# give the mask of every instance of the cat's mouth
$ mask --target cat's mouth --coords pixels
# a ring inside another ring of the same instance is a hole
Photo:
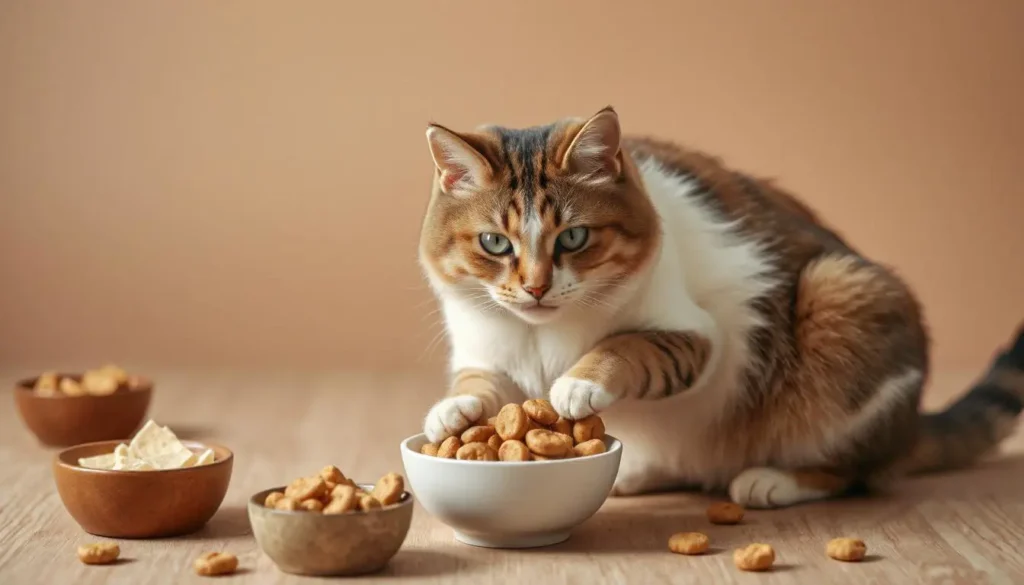
[[[559,307],[551,305],[546,305],[539,302],[534,303],[521,303],[514,306],[514,310],[523,318],[532,322],[541,322],[545,321],[558,311]]]
[[[525,313],[532,313],[541,314],[552,311],[557,310],[558,307],[549,305],[545,305],[540,303],[535,303],[537,304],[520,305],[519,310]]]

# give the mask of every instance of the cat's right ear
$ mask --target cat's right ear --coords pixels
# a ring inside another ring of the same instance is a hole
[[[484,156],[456,133],[440,125],[431,124],[426,131],[426,137],[435,165],[439,172],[440,186],[443,192],[454,195],[471,192],[488,184],[493,177],[493,168]]]

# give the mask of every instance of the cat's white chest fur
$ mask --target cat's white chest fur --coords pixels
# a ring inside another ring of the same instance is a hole
[[[531,398],[545,397],[555,379],[564,373],[585,353],[610,332],[607,320],[583,319],[563,320],[547,325],[531,326],[506,313],[484,312],[467,307],[461,301],[449,300],[445,302],[445,313],[452,349],[452,369],[475,368],[501,372],[507,375]]]
[[[748,334],[760,321],[750,302],[768,291],[772,284],[766,276],[772,272],[770,261],[757,243],[737,239],[730,225],[700,203],[694,181],[667,173],[651,161],[639,165],[646,188],[660,217],[664,236],[660,252],[632,297],[616,312],[597,309],[572,313],[549,324],[530,325],[499,309],[481,310],[468,301],[446,297],[443,304],[452,350],[452,369],[477,368],[502,372],[514,380],[529,397],[546,397],[552,383],[605,336],[626,329],[656,329],[697,332],[711,341],[712,359],[697,388],[673,398],[638,402],[617,401],[604,415],[610,431],[626,444],[617,485],[628,491],[640,484],[646,488],[689,481],[710,485],[726,481],[736,470],[707,443],[708,431],[735,394],[748,360]]]

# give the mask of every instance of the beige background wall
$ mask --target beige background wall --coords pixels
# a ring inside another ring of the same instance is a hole
[[[439,324],[415,263],[416,235],[431,172],[423,132],[430,119],[461,129],[489,121],[512,125],[541,123],[563,115],[586,115],[607,104],[617,106],[626,129],[680,139],[721,154],[738,167],[774,176],[807,199],[867,252],[893,264],[916,286],[931,318],[938,360],[944,367],[977,367],[1024,317],[1024,113],[1024,1],[946,1],[553,2],[45,2],[2,0],[0,12],[0,362],[43,365],[86,361],[205,366],[397,366],[435,363],[444,350],[425,351]]]

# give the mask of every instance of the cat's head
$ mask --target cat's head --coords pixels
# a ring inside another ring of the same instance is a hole
[[[436,290],[476,303],[483,310],[506,310],[531,324],[551,321],[571,311],[612,311],[624,302],[633,277],[650,263],[660,239],[657,217],[633,162],[622,148],[618,114],[606,107],[588,120],[565,119],[548,126],[520,129],[485,127],[471,133],[458,133],[436,124],[429,125],[426,135],[435,166],[433,191],[422,229],[419,258]]]

